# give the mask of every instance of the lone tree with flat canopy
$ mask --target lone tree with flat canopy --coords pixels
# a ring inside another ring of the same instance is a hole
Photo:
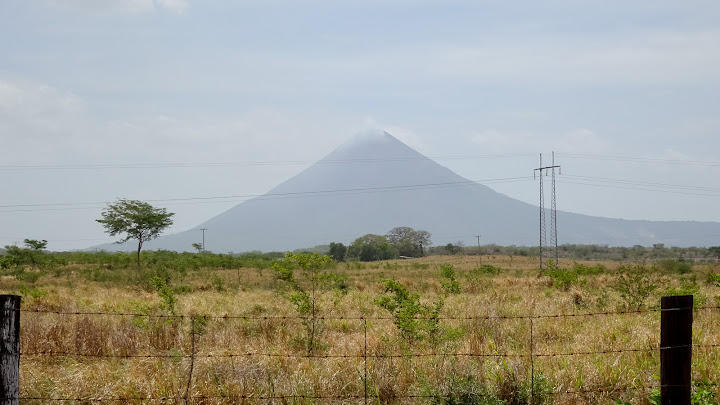
[[[156,208],[145,202],[137,200],[119,199],[116,203],[108,204],[107,208],[102,212],[102,219],[95,220],[103,225],[110,236],[115,236],[119,234],[126,234],[123,238],[115,243],[121,244],[131,239],[138,240],[137,256],[138,266],[140,266],[140,253],[144,242],[154,239],[162,233],[165,229],[173,224],[172,217],[175,213],[168,213],[165,208]]]

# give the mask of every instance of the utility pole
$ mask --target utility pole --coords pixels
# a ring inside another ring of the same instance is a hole
[[[477,240],[478,252],[478,261],[480,267],[481,261],[481,257],[480,240],[481,235],[476,235]]]
[[[204,253],[206,251],[205,246],[205,230],[206,232],[207,228],[202,228],[200,229],[202,232],[202,252]]]
[[[546,246],[546,237],[545,214],[544,201],[543,178],[543,173],[548,177],[548,172],[552,172],[551,209],[551,243],[554,247],[555,264],[557,267],[558,261],[557,236],[556,201],[555,190],[555,169],[557,168],[560,175],[560,166],[554,164],[554,151],[552,154],[552,164],[549,166],[543,166],[542,161],[542,154],[540,154],[540,167],[534,169],[534,179],[539,173],[540,209],[540,243],[539,247],[540,265],[540,269],[543,270],[543,247]]]

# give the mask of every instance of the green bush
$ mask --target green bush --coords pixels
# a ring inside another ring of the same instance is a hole
[[[616,281],[612,288],[619,293],[626,309],[631,310],[639,310],[643,307],[646,300],[652,294],[659,288],[655,280],[652,279],[649,271],[644,266],[637,265],[630,267],[621,266]]]
[[[707,381],[700,382],[693,382],[690,403],[692,405],[719,405],[717,401],[715,401],[715,395],[712,384]],[[650,404],[657,405],[661,404],[660,388],[656,388],[651,391],[648,401]],[[625,405],[630,403],[617,399],[614,401],[618,404]]]
[[[17,280],[26,282],[31,283],[35,283],[42,275],[42,273],[38,271],[21,271],[23,270],[15,272],[15,275],[17,279]]]
[[[448,294],[459,294],[463,291],[459,283],[456,279],[454,267],[451,264],[441,265],[440,272],[441,270],[441,276],[448,280],[441,280],[441,284],[447,295]]]
[[[594,275],[601,274],[607,272],[607,268],[602,264],[599,263],[593,266],[589,266],[579,263],[575,262],[573,266],[573,271],[580,275]]]
[[[443,405],[502,405],[507,403],[500,399],[487,387],[480,381],[471,375],[459,375],[453,372],[448,375],[447,379],[441,387],[427,387],[425,390],[430,399],[430,404]]]
[[[471,270],[471,273],[474,273],[490,275],[499,275],[502,270],[501,268],[488,264],[484,264],[486,265],[482,265],[477,268]]]
[[[18,287],[19,291],[19,295],[23,297],[41,298],[47,296],[49,292],[36,288],[30,288],[23,284],[24,283],[19,283]]]
[[[716,285],[714,286],[720,287],[720,274],[715,274],[709,273],[707,277],[707,281],[710,283],[712,283]]]
[[[338,264],[333,258],[316,253],[310,254],[297,254],[288,252],[282,262],[274,264],[272,268],[275,272],[278,280],[282,281],[287,289],[280,292],[292,305],[297,314],[303,318],[302,322],[305,329],[305,335],[298,338],[309,354],[323,346],[319,339],[324,329],[324,321],[322,314],[326,311],[323,295],[331,290],[337,292],[339,298],[347,292],[347,283],[345,278],[329,271]],[[334,301],[337,305],[338,298]]]
[[[705,305],[708,297],[700,292],[700,286],[697,282],[697,276],[694,274],[689,277],[681,279],[679,287],[668,287],[662,294],[666,296],[676,296],[693,295],[693,304],[694,308],[699,308]]]
[[[543,373],[539,373],[535,376],[534,381],[520,379],[511,365],[504,361],[502,362],[502,371],[495,377],[497,381],[497,395],[505,404],[512,405],[523,405],[531,403],[531,399],[537,405],[551,404],[553,391],[552,385]]]
[[[155,276],[149,280],[150,282],[156,290],[158,294],[163,301],[163,307],[171,314],[175,315],[175,305],[178,299],[174,296],[174,292],[168,287],[169,278],[163,278],[159,276]]]
[[[564,290],[568,290],[572,284],[578,282],[579,277],[578,273],[572,270],[564,269],[557,267],[552,261],[548,261],[548,268],[545,274],[553,279],[553,287]]]
[[[661,260],[656,263],[655,267],[662,271],[667,272],[682,274],[688,273],[692,271],[692,265],[682,260],[668,259],[664,259],[666,260]]]
[[[439,313],[444,305],[444,301],[440,300],[432,304],[421,304],[419,294],[412,294],[399,282],[393,279],[387,279],[382,281],[385,287],[385,292],[392,294],[389,296],[383,296],[376,299],[375,304],[387,310],[392,314],[394,323],[407,343],[412,344],[417,341],[425,339],[432,340],[437,340],[440,333],[439,320]]]

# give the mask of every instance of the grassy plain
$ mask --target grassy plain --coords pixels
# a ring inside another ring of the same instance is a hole
[[[50,399],[69,399],[79,403],[119,402],[136,403],[184,403],[207,404],[242,403],[365,403],[367,389],[368,403],[507,404],[528,403],[532,395],[536,404],[614,403],[615,397],[636,404],[645,404],[652,388],[659,386],[660,295],[694,293],[693,381],[720,384],[720,287],[707,275],[720,273],[720,265],[709,264],[686,267],[638,265],[633,263],[560,261],[559,269],[539,272],[537,258],[500,256],[433,256],[418,259],[365,263],[341,263],[333,270],[346,278],[347,293],[324,292],[319,302],[319,344],[308,353],[305,330],[274,271],[265,264],[239,268],[146,265],[143,269],[99,263],[66,263],[49,270],[30,268],[0,278],[0,292],[23,294],[21,329],[21,395],[26,403],[46,403]],[[424,304],[443,301],[436,337],[409,341],[401,335],[389,312],[374,302],[386,294],[382,280],[393,278],[402,284]],[[450,263],[463,291],[459,294],[446,294],[439,268]]]

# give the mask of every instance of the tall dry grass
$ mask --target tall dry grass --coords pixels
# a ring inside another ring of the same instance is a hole
[[[431,398],[476,393],[509,403],[526,400],[532,373],[540,383],[536,397],[555,404],[612,403],[615,397],[638,404],[647,403],[649,387],[658,386],[660,314],[656,309],[663,291],[695,283],[697,295],[707,307],[720,306],[720,288],[705,282],[707,273],[720,273],[718,268],[696,266],[690,274],[648,273],[658,288],[644,303],[645,312],[618,314],[627,308],[614,286],[621,263],[605,263],[603,272],[583,275],[568,284],[559,285],[553,277],[539,273],[534,258],[491,256],[433,257],[412,260],[341,264],[335,270],[348,278],[349,293],[335,302],[329,294],[323,305],[324,326],[320,347],[310,359],[303,347],[303,329],[290,304],[278,292],[278,283],[270,269],[201,269],[181,275],[169,271],[171,287],[176,289],[175,313],[185,317],[173,318],[153,289],[119,283],[87,281],[76,264],[68,264],[68,270],[40,277],[30,287],[6,276],[0,282],[3,293],[24,291],[21,336],[21,395],[27,403],[46,403],[50,399],[72,399],[79,403],[94,403],[101,399],[132,403],[185,403],[186,392],[194,404],[257,403],[365,403],[365,388],[372,403],[439,403]],[[384,293],[381,279],[395,278],[427,303],[444,299],[440,325],[456,335],[440,341],[405,342],[386,311],[372,302]],[[720,310],[700,308],[694,312],[693,380],[720,383]],[[445,296],[439,277],[439,266],[453,264],[464,292]],[[477,271],[479,265],[492,265],[500,271]],[[611,312],[603,315],[542,317],[548,315],[570,315]],[[572,269],[574,262],[561,262],[560,267]],[[76,314],[101,311],[104,315]]]

